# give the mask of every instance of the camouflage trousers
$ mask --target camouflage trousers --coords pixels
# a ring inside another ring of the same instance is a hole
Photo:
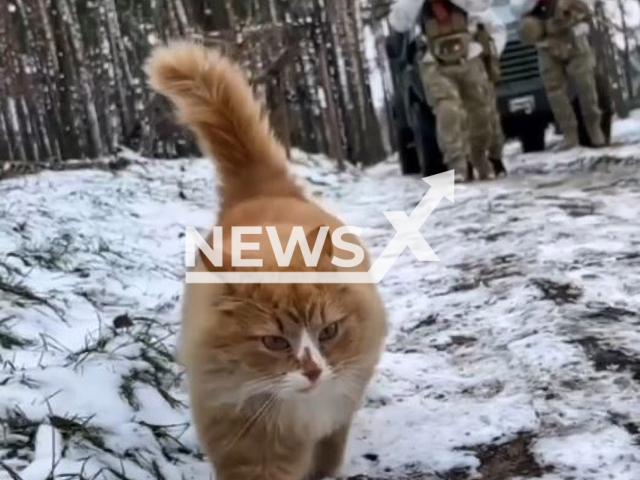
[[[436,117],[438,142],[444,156],[444,160],[448,168],[456,170],[456,174],[466,175],[469,160],[481,178],[486,177],[491,170],[487,157],[487,153],[491,136],[491,124],[488,120],[491,112],[491,100],[488,94],[490,83],[484,64],[479,57],[456,65],[444,65],[434,62],[426,62],[422,64],[421,73],[427,100]]]
[[[547,45],[538,47],[541,74],[555,119],[563,134],[577,138],[578,134],[578,128],[576,116],[572,106],[568,91],[569,85],[569,77],[573,80],[584,120],[588,130],[595,128],[600,124],[601,112],[599,106],[595,80],[595,59],[587,38],[583,36],[578,38],[555,38],[549,39]]]
[[[490,82],[489,85],[488,94],[490,106],[490,113],[491,135],[488,150],[488,155],[490,159],[502,159],[505,140],[500,116],[498,108],[496,89],[494,84]]]

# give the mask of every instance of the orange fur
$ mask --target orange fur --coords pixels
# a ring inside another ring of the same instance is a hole
[[[196,134],[201,148],[205,153],[215,158],[222,178],[222,198],[229,205],[245,198],[274,193],[301,196],[299,189],[289,179],[286,173],[286,151],[275,139],[266,116],[255,99],[251,89],[242,71],[228,59],[213,50],[208,50],[185,42],[176,42],[168,48],[157,49],[147,62],[146,69],[151,87],[165,95],[175,104],[178,118]]]
[[[193,415],[198,434],[220,480],[313,480],[337,474],[342,461],[351,423],[379,359],[386,332],[385,310],[374,285],[293,284],[264,284],[234,285],[186,284],[180,344],[180,360],[186,369]],[[223,250],[227,256],[232,226],[275,226],[285,246],[293,226],[302,226],[313,246],[319,226],[329,226],[332,231],[343,223],[304,197],[288,171],[283,147],[277,142],[242,72],[230,61],[199,46],[180,43],[156,49],[146,66],[153,88],[173,100],[180,120],[197,134],[202,149],[214,159],[221,178],[219,224],[224,230]],[[245,252],[244,257],[264,258],[264,265],[252,270],[344,270],[331,264],[331,255],[349,259],[351,254],[326,245],[317,267],[305,267],[297,250],[290,267],[277,266],[266,233],[250,239],[259,244],[259,250]],[[194,270],[211,270],[213,266],[201,257]],[[370,267],[368,259],[352,271],[365,271]]]

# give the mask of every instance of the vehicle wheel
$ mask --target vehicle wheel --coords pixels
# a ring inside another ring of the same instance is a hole
[[[421,169],[416,150],[412,144],[412,133],[408,128],[403,128],[398,130],[398,152],[402,175],[407,175],[420,173]]]
[[[600,74],[595,76],[599,107],[602,113],[601,126],[607,145],[611,140],[612,123],[614,112],[613,102],[608,87],[608,80]],[[577,98],[574,102],[574,108],[578,122],[580,144],[587,147],[593,147],[585,126],[584,120],[581,111]]]
[[[418,103],[413,103],[411,109],[411,115],[415,149],[421,173],[424,177],[438,174],[446,171],[441,150],[438,145],[434,118],[426,114],[422,106]]]
[[[531,122],[523,125],[522,131],[519,136],[523,152],[526,153],[540,152],[545,150],[546,143],[545,145],[546,126],[544,123],[536,122]]]

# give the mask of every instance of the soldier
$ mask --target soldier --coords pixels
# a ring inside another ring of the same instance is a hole
[[[585,125],[593,146],[598,147],[606,143],[601,127],[601,115],[595,81],[595,58],[588,39],[591,12],[588,5],[582,0],[511,0],[511,8],[517,16],[521,17],[520,34],[522,41],[527,44],[535,44],[539,54],[541,74],[555,119],[564,136],[563,148],[571,148],[579,145],[579,137],[577,120],[568,95],[568,86],[569,76],[574,81]]]
[[[495,177],[488,159],[488,151],[491,134],[491,124],[488,120],[491,114],[490,83],[482,58],[483,48],[474,38],[479,23],[483,24],[497,45],[503,45],[506,41],[506,28],[488,8],[491,2],[486,0],[396,0],[389,18],[392,27],[398,31],[411,30],[419,17],[427,50],[422,60],[421,74],[428,102],[435,114],[437,121],[438,144],[443,151],[445,162],[449,168],[454,170],[456,181],[467,181],[467,162],[471,163],[481,180]]]
[[[506,37],[501,37],[500,45],[492,38],[484,24],[480,23],[478,26],[475,38],[482,46],[483,50],[482,56],[488,76],[490,82],[488,91],[491,110],[490,114],[491,132],[491,137],[488,150],[488,158],[494,170],[495,176],[506,175],[507,173],[502,159],[505,140],[497,102],[496,87],[500,79],[500,65],[499,60],[503,50],[504,50]]]

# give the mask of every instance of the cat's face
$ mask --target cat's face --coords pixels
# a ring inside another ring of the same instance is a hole
[[[382,314],[367,295],[365,289],[349,286],[297,284],[293,285],[263,285],[236,286],[217,300],[215,308],[215,327],[207,344],[217,360],[227,366],[229,374],[238,380],[239,395],[245,399],[258,394],[264,394],[283,399],[317,394],[329,385],[342,387],[348,396],[350,387],[358,382],[358,373],[380,346],[383,324]]]

